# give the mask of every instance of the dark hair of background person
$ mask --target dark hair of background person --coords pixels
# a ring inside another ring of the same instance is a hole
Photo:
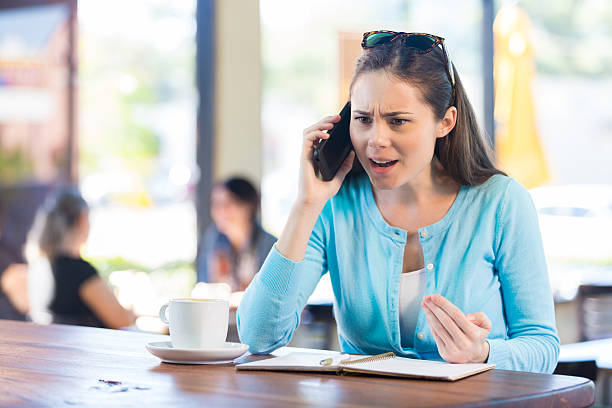
[[[447,74],[442,50],[439,46],[427,53],[419,53],[415,49],[405,46],[405,37],[388,43],[364,50],[357,62],[350,88],[350,94],[358,77],[362,74],[382,70],[401,80],[406,81],[420,90],[424,102],[429,105],[438,121],[443,118],[448,108],[454,105],[457,110],[457,117],[455,126],[447,136],[437,139],[433,155],[439,160],[448,175],[461,185],[479,185],[495,174],[506,174],[494,167],[492,149],[484,138],[478,126],[474,112],[458,74],[453,64],[455,83],[455,94],[453,98],[452,85]],[[357,159],[352,174],[364,172]]]
[[[242,177],[232,177],[223,182],[217,183],[217,186],[221,186],[227,189],[234,199],[244,204],[248,204],[251,209],[251,220],[255,223],[260,206],[260,196],[258,191],[250,181]]]
[[[46,202],[43,208],[45,212],[45,217],[38,241],[39,246],[41,251],[47,258],[52,259],[60,254],[66,234],[72,230],[78,222],[81,215],[89,210],[89,208],[86,202],[75,188],[68,188],[60,191]]]

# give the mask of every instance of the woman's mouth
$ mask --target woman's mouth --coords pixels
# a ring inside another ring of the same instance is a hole
[[[379,174],[383,174],[389,172],[398,161],[399,160],[375,160],[370,158],[369,160],[371,169],[376,173]]]

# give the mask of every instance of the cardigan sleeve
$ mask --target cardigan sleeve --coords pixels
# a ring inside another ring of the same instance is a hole
[[[507,187],[503,201],[498,211],[495,268],[498,274],[500,282],[507,329],[507,339],[488,339],[490,350],[488,362],[493,363],[500,369],[552,373],[556,367],[559,351],[559,339],[557,335],[553,301],[536,210],[528,191],[512,179]]]
[[[311,234],[307,247],[304,260],[295,263],[278,252],[274,244],[260,270],[246,290],[237,312],[237,325],[239,337],[242,342],[250,346],[249,352],[256,354],[264,354],[269,353],[287,344],[299,324],[302,311],[320,279],[327,271],[325,243],[325,231],[323,219],[325,208],[319,217]]]

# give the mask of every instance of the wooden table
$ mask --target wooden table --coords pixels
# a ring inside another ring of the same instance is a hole
[[[59,407],[86,406],[128,406],[149,408],[155,406],[229,406],[233,407],[256,406],[267,407],[312,406],[362,407],[381,406],[422,406],[439,407],[476,405],[485,406],[578,406],[587,406],[593,403],[593,385],[591,381],[578,377],[525,373],[500,370],[492,370],[453,383],[363,376],[339,376],[332,374],[263,372],[236,372],[232,365],[178,365],[162,363],[146,351],[144,345],[150,341],[167,340],[165,336],[133,332],[58,325],[42,326],[26,323],[0,320],[0,406],[50,406]],[[247,356],[240,359],[246,361],[262,357]],[[286,347],[277,353],[292,351]]]

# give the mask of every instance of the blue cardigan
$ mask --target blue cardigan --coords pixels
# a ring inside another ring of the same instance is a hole
[[[349,353],[370,354],[392,351],[399,355],[442,361],[423,311],[419,312],[412,348],[402,348],[398,306],[406,231],[389,225],[383,218],[375,202],[368,176],[357,176],[346,180],[337,195],[327,202],[313,229],[303,261],[295,262],[284,257],[273,247],[262,267],[246,291],[237,313],[238,332],[242,342],[248,344],[252,353],[268,353],[288,343],[299,322],[301,312],[322,275],[329,271],[334,293],[334,310],[342,350]],[[427,275],[426,294],[441,294],[466,313],[484,312],[493,324],[487,340],[490,345],[489,361],[501,369],[552,373],[557,363],[560,342],[556,332],[554,309],[536,211],[528,192],[513,179],[496,174],[479,186],[462,186],[448,213],[437,223],[418,229]]]

